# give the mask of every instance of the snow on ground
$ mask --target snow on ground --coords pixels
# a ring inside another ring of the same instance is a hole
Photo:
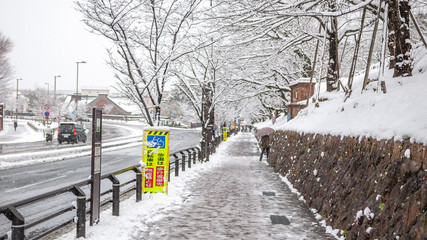
[[[174,211],[179,211],[180,206],[184,201],[183,196],[189,196],[188,183],[193,181],[202,176],[203,172],[213,168],[228,159],[218,154],[212,156],[210,163],[196,164],[192,165],[192,168],[180,173],[179,177],[175,177],[172,173],[168,189],[168,194],[161,193],[151,194],[143,194],[140,202],[135,202],[135,196],[131,196],[130,198],[120,202],[120,216],[112,216],[111,209],[101,212],[100,218],[100,222],[92,227],[87,224],[86,233],[86,239],[94,240],[117,239],[141,239],[137,235],[139,232],[138,228],[145,228],[141,224],[141,219],[145,219],[149,222],[144,222],[147,224],[151,221],[156,221],[151,215],[156,215],[156,217],[162,217],[162,214],[158,214],[159,212]],[[58,240],[74,240],[76,234],[74,230],[58,238]],[[225,144],[221,144],[217,151],[219,153],[224,152],[229,142],[225,142]]]
[[[84,145],[84,146],[46,150],[45,151],[17,153],[13,154],[0,155],[0,170],[32,165],[49,162],[59,161],[67,159],[85,156],[89,156],[91,153],[91,145]],[[13,128],[13,123],[11,119],[5,119],[5,129],[0,132],[0,144],[8,144],[40,141],[44,139],[43,130],[45,127],[32,121],[26,120],[19,120],[17,131],[15,132]],[[103,151],[112,151],[141,145],[143,129],[144,125],[137,122],[132,122],[127,122],[128,126],[119,126],[131,133],[129,136],[115,138],[113,141],[103,142]],[[37,131],[28,126],[27,121],[39,130]],[[105,121],[107,125],[109,121]]]
[[[25,142],[34,142],[43,140],[44,135],[43,134],[43,130],[40,126],[40,131],[35,131],[26,123],[30,121],[28,120],[23,120],[19,119],[18,122],[18,126],[15,132],[15,129],[14,131],[13,123],[12,119],[6,119],[8,118],[4,119],[4,128],[0,133],[0,144],[20,143]]]
[[[286,121],[286,117],[279,119],[276,124],[272,125],[271,120],[257,126],[258,128],[266,126],[270,126],[279,130],[290,130],[302,132],[359,137],[371,137],[377,139],[390,139],[401,140],[409,137],[412,142],[427,144],[427,101],[426,97],[427,83],[427,51],[423,50],[418,50],[421,57],[415,60],[415,64],[412,77],[406,77],[392,78],[392,70],[387,70],[385,74],[385,80],[387,91],[386,95],[379,91],[373,91],[378,87],[376,81],[368,85],[368,90],[361,93],[363,81],[364,73],[355,77],[353,87],[353,92],[350,98],[344,102],[344,94],[342,91],[338,92],[324,92],[320,94],[320,98],[328,98],[328,100],[321,103],[317,109],[312,102],[306,109],[301,110],[297,117],[288,122]],[[371,70],[370,77],[376,77],[378,73],[378,69]]]
[[[120,216],[112,216],[111,209],[107,209],[101,213],[100,222],[96,225],[86,228],[86,239],[96,240],[101,239],[176,239],[169,236],[174,236],[178,239],[210,239],[213,235],[217,239],[227,239],[231,238],[244,239],[308,239],[333,239],[325,234],[326,230],[335,234],[335,239],[344,239],[336,237],[338,230],[333,230],[325,224],[323,230],[308,210],[308,215],[301,210],[302,206],[289,190],[277,185],[279,181],[270,168],[263,162],[259,162],[255,138],[248,133],[239,133],[239,135],[230,137],[226,142],[222,142],[218,149],[208,162],[193,165],[178,177],[171,176],[168,195],[160,193],[152,194],[144,194],[142,201],[136,203],[134,195],[120,203]],[[291,225],[271,224],[269,214],[280,214],[288,216]],[[281,197],[279,199],[263,197],[261,193],[262,187],[270,189]],[[57,238],[61,240],[68,240],[75,239],[75,229]],[[243,191],[239,190],[221,191],[226,189],[224,182],[240,187],[244,184]],[[243,151],[236,151],[236,147],[243,142],[256,148]],[[234,167],[240,168],[240,174],[246,175],[239,181],[229,181],[236,177]],[[215,195],[215,200],[200,196],[207,193]],[[203,230],[199,231],[198,223],[202,225]],[[195,182],[197,187],[200,191],[194,191]],[[240,202],[250,200],[250,204]]]
[[[50,162],[61,161],[67,159],[87,156],[91,155],[91,145],[89,144],[80,146],[46,150],[34,152],[27,152],[10,154],[0,155],[0,170],[2,170]],[[0,132],[0,144],[7,144],[42,141],[44,138],[43,132],[44,126],[28,120],[19,120],[19,124],[16,132],[14,131],[12,120],[8,119],[4,130]],[[116,121],[105,120],[102,124],[114,124],[121,129],[131,133],[129,135],[108,140],[103,140],[103,152],[114,151],[122,149],[141,145],[142,141],[143,129],[148,126],[146,124],[136,121],[120,122],[120,124]],[[154,127],[151,129],[180,129],[181,128],[159,127]],[[27,121],[39,130],[35,131],[27,125]]]
[[[59,161],[63,160],[91,155],[91,145],[85,145],[85,146],[66,148],[37,152],[29,152],[7,155],[0,156],[0,170],[33,165],[43,163]],[[142,137],[138,137],[136,138],[131,138],[126,140],[116,141],[104,144],[103,146],[102,152],[112,151],[142,145]]]

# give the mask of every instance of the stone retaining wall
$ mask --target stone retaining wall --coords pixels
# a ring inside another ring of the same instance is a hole
[[[408,141],[378,140],[363,138],[327,136],[311,134],[301,134],[289,131],[276,131],[272,139],[271,153],[268,160],[271,166],[278,172],[286,176],[293,185],[304,197],[308,205],[319,212],[331,227],[342,230],[347,239],[410,239],[416,240],[427,239],[427,160],[426,147],[421,144],[412,144]]]

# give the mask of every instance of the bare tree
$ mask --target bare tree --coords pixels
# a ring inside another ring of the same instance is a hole
[[[176,86],[179,90],[187,99],[195,111],[202,125],[202,137],[201,146],[203,154],[207,154],[208,142],[212,140],[213,129],[215,126],[215,109],[219,102],[225,100],[221,97],[227,88],[225,80],[226,72],[223,68],[227,65],[225,59],[219,48],[215,48],[215,50],[209,47],[206,47],[187,56],[181,63],[179,70],[174,72],[179,81]]]
[[[104,1],[92,0],[83,0],[77,3],[79,9],[83,14],[85,18],[84,22],[95,32],[109,39],[115,45],[108,50],[110,66],[116,70],[115,76],[118,80],[117,89],[139,106],[148,123],[153,126],[160,124],[160,105],[162,100],[165,84],[169,81],[171,68],[174,62],[184,55],[192,51],[187,49],[185,39],[192,27],[196,9],[202,1],[198,0],[174,0],[166,1],[144,0],[108,0]]]
[[[6,100],[6,96],[8,93],[8,87],[13,75],[13,71],[8,58],[7,59],[7,54],[11,52],[12,50],[13,45],[11,41],[5,36],[0,32],[0,102],[4,102]]]

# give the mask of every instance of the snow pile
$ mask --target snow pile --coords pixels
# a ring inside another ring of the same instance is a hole
[[[353,85],[353,92],[350,98],[345,101],[344,92],[325,92],[320,94],[320,98],[327,98],[328,100],[320,103],[320,107],[315,107],[312,101],[309,106],[301,111],[294,119],[288,122],[281,119],[271,127],[280,130],[288,130],[311,133],[328,134],[338,136],[371,137],[377,139],[391,139],[400,140],[408,138],[413,142],[417,142],[427,144],[427,100],[425,99],[427,88],[427,54],[425,50],[419,50],[420,59],[416,59],[412,77],[406,77],[392,78],[393,70],[387,70],[384,77],[387,93],[383,94],[377,82],[371,82],[368,86],[366,91],[361,92],[363,83],[364,73],[355,77]],[[374,69],[370,75],[376,78],[379,69]],[[259,126],[265,126],[272,125],[270,120]]]
[[[4,119],[4,128],[0,133],[0,144],[9,144],[27,142],[34,142],[44,140],[43,130],[41,127],[39,131],[34,131],[27,123],[32,121],[22,120],[18,120],[18,126],[16,132],[13,127],[13,123],[12,119]]]

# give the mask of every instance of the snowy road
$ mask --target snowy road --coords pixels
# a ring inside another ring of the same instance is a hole
[[[0,132],[0,155],[21,152],[36,151],[40,151],[78,146],[91,145],[91,123],[84,123],[87,130],[87,136],[88,138],[86,143],[70,144],[59,144],[56,140],[56,133],[54,136],[53,142],[45,143],[42,132],[36,132],[27,125],[27,120],[19,120],[19,124],[17,130],[14,132],[12,120],[6,118],[5,125],[5,129]],[[141,125],[125,125],[121,123],[103,122],[103,140],[110,140],[119,137],[123,137],[131,135],[135,129],[141,128]]]
[[[5,170],[0,170],[0,201],[1,205],[26,198],[34,195],[39,194],[86,179],[90,175],[91,158],[89,155],[84,157],[78,157],[61,161],[45,163]],[[136,164],[142,159],[142,142],[140,146],[113,151],[103,152],[102,157],[102,172],[105,173],[116,171]],[[171,152],[195,146],[199,143],[200,135],[199,131],[171,129]]]
[[[57,161],[26,166],[4,170],[0,170],[0,205],[5,205],[16,201],[21,200],[37,195],[87,179],[90,174],[91,160],[90,156],[67,159],[62,161]],[[102,174],[112,172],[137,164],[142,159],[142,142],[139,146],[111,151],[102,152]],[[171,129],[171,140],[170,151],[172,152],[195,146],[199,143],[201,135],[199,130],[187,130]],[[30,219],[43,212],[50,211],[53,205],[57,206],[74,201],[75,197],[71,195],[59,198],[49,205],[44,205],[33,207],[33,209],[24,210]],[[0,236],[10,228],[10,223],[4,216],[0,216]]]

